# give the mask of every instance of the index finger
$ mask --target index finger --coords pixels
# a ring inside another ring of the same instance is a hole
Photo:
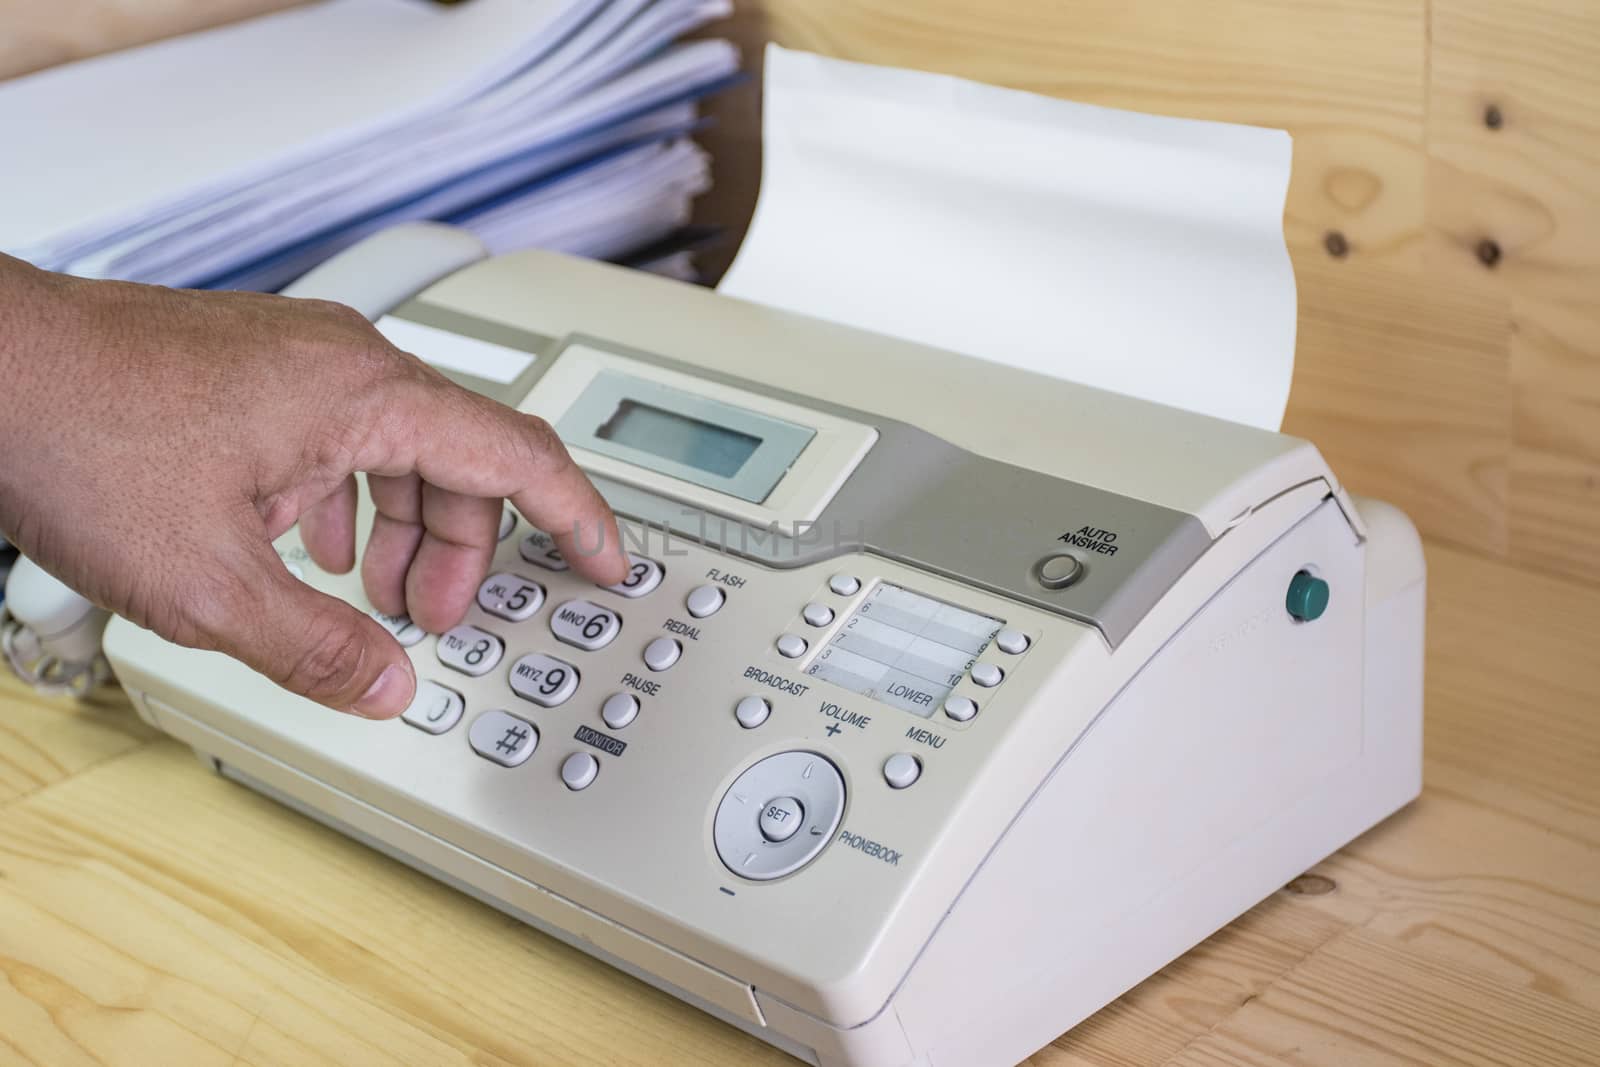
[[[368,473],[390,476],[415,472],[435,487],[470,496],[508,499],[529,522],[549,533],[575,570],[600,585],[619,583],[627,575],[627,564],[613,512],[547,422],[457,386],[441,376],[431,375],[391,385],[378,430],[359,466]]]

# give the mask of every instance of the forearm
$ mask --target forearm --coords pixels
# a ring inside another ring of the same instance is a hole
[[[22,507],[19,470],[38,447],[36,419],[29,416],[39,411],[39,392],[48,370],[43,355],[46,334],[58,328],[57,320],[62,313],[57,296],[61,280],[18,259],[0,254],[0,397],[4,398],[0,406],[0,534],[17,540]]]

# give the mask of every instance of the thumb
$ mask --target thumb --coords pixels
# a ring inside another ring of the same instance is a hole
[[[318,591],[291,575],[276,554],[264,545],[262,553],[252,562],[257,574],[251,585],[258,593],[258,610],[236,613],[213,630],[212,637],[220,651],[234,657],[286,689],[336,710],[374,719],[389,719],[403,712],[413,698],[416,685],[414,668],[402,648],[378,622],[346,603]]]

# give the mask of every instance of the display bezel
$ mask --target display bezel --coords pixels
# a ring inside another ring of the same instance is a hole
[[[763,504],[817,433],[815,429],[669,386],[650,379],[608,369],[599,371],[555,425],[565,443],[755,504]],[[724,476],[598,434],[629,403],[658,410],[756,439],[760,442],[734,475]]]

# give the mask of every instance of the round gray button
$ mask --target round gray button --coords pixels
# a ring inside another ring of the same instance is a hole
[[[1055,590],[1065,588],[1076,582],[1081,576],[1084,570],[1083,564],[1075,557],[1069,554],[1057,553],[1042,558],[1035,566],[1034,575],[1039,584],[1048,589]]]
[[[883,772],[886,782],[894,789],[904,789],[915,783],[921,775],[921,765],[917,758],[907,753],[897,753],[888,758],[883,765]]]
[[[597,758],[588,753],[578,752],[570,755],[563,761],[560,772],[564,785],[575,791],[584,789],[592,783],[597,776],[599,767]]]
[[[759,760],[738,776],[718,804],[713,823],[713,838],[718,855],[729,870],[746,879],[761,881],[778,878],[802,868],[823,850],[838,828],[846,798],[843,778],[830,760],[810,751],[787,751]],[[768,835],[772,830],[784,835],[777,838]]]
[[[978,708],[976,703],[970,698],[963,696],[951,696],[944,701],[943,710],[950,719],[960,722],[970,721],[977,714]]]
[[[637,717],[640,702],[632,694],[617,692],[608,697],[602,706],[601,713],[602,719],[608,727],[619,730],[626,727]]]
[[[793,659],[801,656],[807,651],[808,645],[807,641],[803,638],[793,634],[784,634],[776,642],[777,649],[782,656]]]
[[[851,596],[859,591],[861,582],[855,577],[847,574],[836,574],[829,580],[829,588],[835,594],[841,596]]]
[[[764,807],[758,821],[759,829],[768,842],[785,842],[798,831],[804,818],[804,808],[795,797],[780,797],[769,801]]]
[[[822,627],[831,623],[835,617],[833,609],[823,604],[813,602],[806,605],[802,613],[802,617],[807,624],[816,627]]]
[[[972,667],[970,673],[973,681],[980,686],[987,688],[991,688],[998,685],[1003,679],[1004,673],[1000,667],[991,663],[978,663]]]
[[[1030,647],[1030,639],[1022,632],[1007,628],[999,631],[996,635],[994,641],[996,646],[1006,653],[1012,655],[1019,655]]]
[[[747,696],[739,701],[735,709],[735,716],[740,725],[747,729],[753,729],[762,725],[770,715],[771,705],[763,698],[755,696]]]
[[[691,591],[686,599],[686,608],[694,618],[704,618],[714,614],[722,607],[725,601],[725,595],[721,589],[711,585],[700,585]]]
[[[646,666],[653,671],[664,671],[672,667],[680,658],[682,646],[675,638],[660,637],[651,641],[644,650],[643,657]]]
[[[498,540],[503,542],[515,531],[517,523],[516,514],[508,508],[503,509],[498,532]]]

